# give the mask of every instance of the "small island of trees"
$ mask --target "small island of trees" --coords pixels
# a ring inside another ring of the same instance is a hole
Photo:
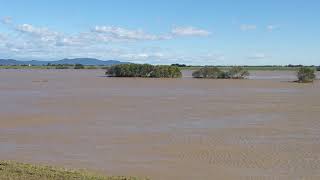
[[[228,71],[224,71],[220,69],[217,67],[211,67],[205,66],[207,67],[200,68],[200,69],[193,72],[192,76],[195,78],[199,78],[218,79],[243,79],[249,76],[249,72],[245,69],[244,68],[239,66],[235,66],[231,67]]]
[[[168,65],[162,65],[140,64],[120,64],[114,65],[106,68],[106,75],[110,77],[130,77],[153,78],[181,78],[182,74],[180,70],[181,68],[178,64]],[[232,66],[227,68],[223,68],[215,66],[205,66],[195,70],[192,74],[193,78],[214,79],[243,79],[247,78],[250,74],[246,67],[238,66]],[[313,82],[316,78],[316,67],[299,66],[296,73],[297,78],[296,82],[303,83]]]
[[[84,65],[80,64],[75,64],[74,69],[85,69]]]
[[[182,77],[182,74],[179,68],[175,66],[161,65],[140,64],[118,64],[120,65],[115,65],[108,68],[106,72],[106,75],[113,77],[133,77],[152,78],[178,78]]]
[[[297,71],[297,78],[298,78],[297,82],[304,83],[308,83],[312,82],[316,79],[315,68],[305,67],[300,67]]]

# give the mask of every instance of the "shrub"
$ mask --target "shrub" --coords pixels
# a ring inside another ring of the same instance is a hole
[[[312,82],[314,81],[316,77],[315,73],[315,69],[313,68],[305,67],[301,67],[297,70],[297,74],[298,82],[304,83],[308,82]]]
[[[320,66],[317,66],[316,69],[318,71],[320,71]]]
[[[172,66],[168,66],[162,65],[160,66],[154,66],[154,67],[151,73],[150,72],[150,77],[157,78],[178,78],[182,77],[182,74],[178,67]]]
[[[238,66],[233,66],[227,73],[229,77],[229,78],[234,79],[243,79],[250,75],[250,73],[242,67]]]
[[[85,67],[81,64],[75,64],[74,69],[84,69]]]
[[[182,75],[178,67],[168,66],[163,66],[165,65],[159,66],[155,66],[148,64],[118,64],[120,65],[115,65],[108,68],[106,74],[107,75],[115,77],[142,77],[163,78],[178,78],[182,76]]]
[[[235,66],[230,69],[230,70],[226,72],[221,70],[217,67],[204,67],[198,70],[193,72],[192,76],[195,78],[201,78],[220,79],[243,79],[249,76],[249,72],[242,67],[236,66]]]
[[[193,72],[192,75],[195,78],[213,78],[211,79],[223,78],[225,75],[225,73],[218,68],[216,67],[204,67],[198,70]]]
[[[55,69],[69,69],[69,67],[67,66],[61,65],[63,64],[59,64],[55,66]]]
[[[177,64],[171,64],[171,66],[183,67],[187,67],[187,65],[185,64],[181,64],[175,63]]]

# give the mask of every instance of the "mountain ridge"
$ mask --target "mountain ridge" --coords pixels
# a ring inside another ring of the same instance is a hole
[[[73,64],[92,65],[108,65],[123,64],[127,64],[130,62],[124,62],[116,60],[101,60],[93,58],[74,58],[70,59],[68,58],[64,58],[64,59],[52,61],[48,61],[34,60],[24,61],[13,59],[0,59],[0,65],[45,65],[50,64],[54,65],[59,64],[68,64],[75,65]]]

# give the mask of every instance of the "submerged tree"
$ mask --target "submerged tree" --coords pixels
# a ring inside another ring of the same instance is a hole
[[[233,66],[227,73],[230,78],[233,79],[243,79],[250,75],[250,74],[245,68],[238,66]]]
[[[143,77],[162,78],[178,78],[182,76],[182,74],[178,67],[163,65],[155,66],[148,64],[119,64],[121,65],[116,65],[112,66],[107,69],[106,75],[114,77]]]
[[[85,67],[81,64],[75,64],[74,69],[84,69]]]
[[[315,69],[313,68],[305,67],[301,67],[297,70],[297,74],[298,82],[304,83],[311,82],[313,82],[314,81],[316,77],[315,73]]]
[[[204,67],[198,70],[193,72],[192,76],[195,78],[213,78],[211,79],[223,78],[225,76],[224,72],[219,69],[220,68],[215,67],[211,67],[205,66],[207,67]]]
[[[204,67],[198,70],[193,72],[192,76],[195,78],[201,78],[220,79],[243,79],[249,75],[249,72],[242,67],[236,66],[234,66],[228,71],[227,72],[223,71],[217,67]]]
[[[61,64],[57,64],[56,66],[55,64],[55,69],[69,69],[69,67],[65,65]]]
[[[150,73],[150,77],[157,78],[165,77],[166,78],[179,78],[183,75],[182,74],[178,67],[162,65],[158,65],[160,66],[154,66],[153,70]]]

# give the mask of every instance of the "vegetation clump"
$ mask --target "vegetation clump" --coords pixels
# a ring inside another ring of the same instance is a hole
[[[148,78],[146,77],[155,78],[179,78],[183,75],[182,74],[178,67],[173,66],[161,65],[154,66],[149,64],[118,64],[120,65],[115,65],[108,68],[106,74],[107,75],[113,77],[139,77]]]
[[[150,77],[155,78],[178,78],[182,77],[182,74],[178,67],[169,66],[165,65],[160,65],[158,66],[154,66],[152,71],[150,73]]]
[[[235,79],[243,79],[250,75],[250,74],[247,70],[242,67],[238,66],[233,66],[233,68],[232,66],[228,72],[227,71],[228,78]]]
[[[181,64],[177,63],[175,64],[171,64],[171,66],[183,67],[187,67],[187,65],[185,64]]]
[[[313,82],[314,81],[316,77],[315,73],[315,69],[314,68],[306,67],[300,67],[297,71],[297,75],[298,81],[296,81],[302,83],[306,83]]]
[[[65,65],[61,64],[57,64],[55,67],[55,69],[69,69],[69,67]]]
[[[0,161],[0,179],[17,180],[55,180],[70,179],[93,180],[138,180],[137,178],[129,177],[109,177],[98,175],[84,171],[70,170],[63,169],[47,166],[39,166],[21,163],[5,161]]]
[[[192,76],[196,78],[209,78],[216,79],[223,78],[225,75],[225,73],[218,68],[216,67],[210,67],[206,66],[206,67],[201,68],[198,70],[193,72]]]
[[[85,68],[84,65],[80,64],[75,64],[74,69],[84,69]]]
[[[317,66],[316,69],[318,71],[320,71],[320,66]]]
[[[192,76],[195,78],[200,78],[219,79],[243,79],[249,76],[249,72],[242,67],[236,66],[231,67],[228,71],[224,71],[220,69],[217,67],[207,67],[209,66],[201,68],[200,69],[193,72]]]

